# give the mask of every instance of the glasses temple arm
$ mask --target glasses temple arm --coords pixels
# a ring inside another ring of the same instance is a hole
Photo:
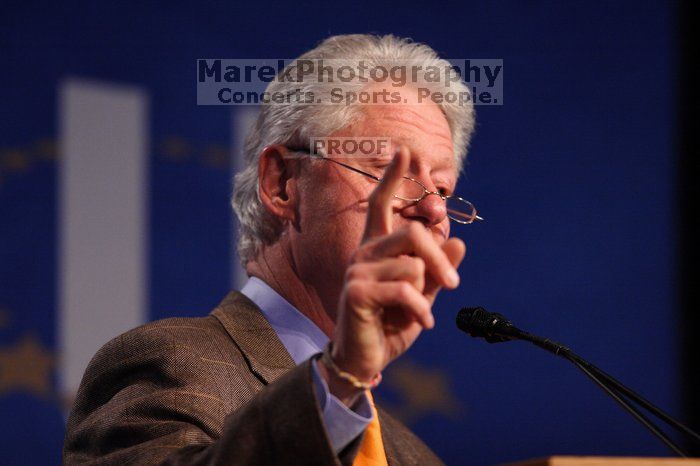
[[[355,172],[370,178],[378,182],[382,181],[381,179],[369,173],[363,171],[351,166],[322,155],[315,153],[308,149],[298,149],[302,152],[307,153],[313,157],[317,157],[317,158],[337,164]]]

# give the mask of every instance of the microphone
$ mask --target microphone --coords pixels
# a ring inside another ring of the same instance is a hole
[[[488,312],[480,306],[474,308],[464,308],[457,314],[457,326],[462,330],[468,333],[473,337],[486,339],[488,343],[498,343],[518,339],[517,330],[502,314]]]
[[[696,442],[700,442],[700,435],[678,421],[624,385],[589,362],[577,355],[567,347],[555,341],[526,332],[516,327],[506,318],[501,314],[489,312],[481,307],[469,307],[460,309],[457,315],[456,322],[459,329],[477,338],[483,338],[490,343],[498,343],[516,340],[523,340],[531,343],[571,362],[618,403],[629,413],[676,453],[683,457],[687,456],[674,442],[637,408],[631,404],[630,400],[636,403],[671,426],[693,438]]]
[[[543,338],[524,331],[516,327],[506,318],[500,314],[487,311],[481,307],[469,307],[460,309],[457,315],[457,327],[474,337],[479,338],[483,338],[490,343],[497,343],[515,340],[523,340],[528,341],[540,347],[557,355],[563,356],[566,352],[571,353],[570,349],[561,344],[549,339]]]

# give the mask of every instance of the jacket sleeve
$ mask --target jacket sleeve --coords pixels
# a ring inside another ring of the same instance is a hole
[[[310,361],[295,367],[267,386],[253,376],[233,344],[227,349],[214,339],[202,340],[201,335],[191,336],[197,329],[146,326],[129,332],[109,343],[96,354],[86,371],[68,422],[63,458],[65,464],[182,464],[193,465],[306,464],[329,465],[351,464],[363,436],[358,437],[337,456],[334,452],[325,430],[313,383]]]

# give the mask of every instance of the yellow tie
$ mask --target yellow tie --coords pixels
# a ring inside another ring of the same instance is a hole
[[[371,392],[368,390],[366,392],[370,402],[373,418],[367,429],[358,453],[354,461],[353,466],[387,466],[387,461],[384,449],[378,415]]]

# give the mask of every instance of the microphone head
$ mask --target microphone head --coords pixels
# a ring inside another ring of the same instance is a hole
[[[465,307],[460,310],[457,315],[456,321],[458,328],[474,337],[486,339],[487,342],[494,343],[509,341],[515,338],[509,331],[514,329],[511,322],[500,314],[487,311],[481,307]]]

